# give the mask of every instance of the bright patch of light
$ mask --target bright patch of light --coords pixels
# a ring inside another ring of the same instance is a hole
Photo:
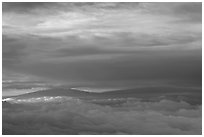
[[[44,97],[30,98],[23,99],[13,98],[7,98],[2,100],[5,101],[12,103],[41,103],[39,102],[43,103],[44,101],[44,103],[49,102],[63,102],[71,100],[75,100],[79,102],[81,100],[77,99],[76,99],[72,97],[58,96],[54,97],[48,96],[42,96]]]

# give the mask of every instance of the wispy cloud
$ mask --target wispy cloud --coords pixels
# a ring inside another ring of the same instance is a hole
[[[180,3],[157,3],[159,4],[151,3],[83,3],[29,3],[3,3],[3,24],[10,26],[15,26],[22,30],[21,35],[28,33],[38,35],[59,37],[73,35],[84,36],[85,37],[98,35],[101,36],[111,33],[110,34],[127,32],[135,34],[140,33],[159,35],[169,33],[181,33],[185,31],[188,26],[188,31],[193,32],[201,32],[201,3],[188,3],[184,4]],[[12,33],[10,30],[4,30],[8,33]],[[183,22],[179,24],[178,21]]]

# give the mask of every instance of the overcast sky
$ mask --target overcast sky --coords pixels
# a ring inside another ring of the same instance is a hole
[[[118,85],[126,86],[144,83],[172,83],[176,84],[180,83],[186,85],[190,84],[201,86],[202,72],[202,62],[201,58],[202,54],[202,3],[3,3],[3,42],[2,46],[3,66],[3,80],[30,80],[34,79],[60,83],[71,85],[73,84],[96,85]]]

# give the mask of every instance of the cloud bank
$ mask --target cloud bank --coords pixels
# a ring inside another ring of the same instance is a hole
[[[201,110],[201,106],[193,106],[183,101],[179,102],[164,99],[158,102],[151,102],[129,101],[117,107],[103,106],[98,105],[71,98],[61,97],[55,97],[57,98],[46,102],[43,101],[30,103],[23,102],[15,104],[11,104],[6,102],[3,103],[3,134],[136,134],[140,135],[147,134],[183,134],[181,135],[190,134],[201,134],[201,116],[202,112]]]

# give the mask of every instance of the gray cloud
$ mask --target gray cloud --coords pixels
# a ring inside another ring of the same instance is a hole
[[[178,3],[174,3],[170,2],[172,3],[148,3],[143,5],[145,5],[144,7],[150,12],[152,12],[158,14],[168,15],[177,16],[180,21],[198,22],[202,22],[202,4],[199,2],[192,2]]]
[[[54,2],[3,2],[3,12],[17,12],[22,13],[31,12],[37,9],[41,9],[45,10],[50,9],[56,10],[54,9],[62,10],[66,10],[70,11],[75,10],[76,7],[81,8],[84,10],[88,10],[89,8],[106,9],[118,9],[134,8],[139,6],[139,3],[133,2],[135,3],[129,3],[121,2],[123,3],[118,2],[114,3],[110,2],[109,3],[99,2],[62,2],[58,3]]]
[[[16,64],[21,63],[23,57],[24,58],[26,56],[26,52],[24,52],[24,50],[26,47],[27,46],[23,43],[14,38],[10,38],[4,35],[3,34],[2,41],[3,41],[2,48],[2,55],[3,61],[2,59],[3,63],[2,61],[4,67],[9,67],[7,66],[11,67],[11,66]]]
[[[163,100],[159,102],[134,102],[126,103],[122,106],[118,108],[114,108],[107,106],[101,106],[93,104],[83,102],[72,99],[70,99],[67,101],[59,103],[55,102],[46,103],[28,104],[3,104],[3,134],[183,134],[181,135],[190,134],[201,134],[201,106],[192,106],[185,102],[176,102],[168,100]]]
[[[45,3],[47,2],[3,2],[2,9],[3,12],[14,12],[24,14],[33,13],[35,11],[36,13],[36,10],[41,9],[51,8],[52,9],[56,3],[49,2]]]
[[[193,52],[191,51],[187,52],[187,51],[181,52],[183,51],[159,52],[156,51],[152,52],[141,53],[137,55],[137,53],[130,55],[124,55],[120,57],[115,58],[103,59],[94,59],[99,55],[89,55],[86,60],[83,59],[87,56],[81,56],[77,61],[73,58],[74,61],[69,61],[70,56],[68,56],[64,59],[59,58],[59,61],[49,61],[27,62],[19,66],[14,67],[14,70],[24,73],[26,73],[44,77],[55,80],[61,80],[69,82],[73,80],[76,81],[89,81],[93,82],[112,81],[127,81],[150,80],[172,80],[193,81],[197,83],[201,84],[201,74],[202,72],[200,52],[198,51]]]
[[[95,55],[109,53],[114,53],[114,51],[112,52],[108,50],[107,51],[102,49],[101,50],[98,48],[92,47],[88,47],[84,48],[82,47],[80,48],[69,48],[71,49],[66,48],[62,49],[58,49],[58,50],[53,52],[54,55],[50,55],[53,56],[57,55],[55,56],[57,57],[62,57],[73,56],[71,57],[75,56],[79,56],[92,55],[97,54]],[[117,51],[116,53],[118,53]]]
[[[178,13],[183,14],[181,15],[185,15],[189,17],[189,21],[196,22],[202,22],[202,4],[198,2],[196,3],[188,3],[182,4],[177,7],[175,12]]]
[[[36,76],[50,80],[62,81],[68,83],[72,81],[93,83],[112,82],[122,82],[131,81],[134,83],[139,80],[158,81],[164,80],[177,81],[184,81],[196,84],[197,85],[201,85],[201,76],[202,72],[201,68],[201,52],[198,48],[192,49],[184,49],[188,45],[193,46],[190,44],[200,38],[196,36],[172,37],[164,39],[147,36],[142,36],[134,38],[129,36],[119,35],[115,41],[108,38],[95,37],[91,42],[75,37],[69,37],[65,40],[46,38],[35,38],[19,39],[19,38],[11,40],[7,38],[3,38],[3,68],[17,72]],[[181,48],[171,49],[173,45],[181,43]],[[183,49],[182,45],[185,45]],[[170,45],[170,49],[167,49]]]
[[[123,81],[134,82],[140,80],[160,81],[165,80],[173,81],[177,80],[182,81],[190,81],[200,86],[201,80],[202,67],[201,58],[202,55],[201,50],[202,45],[201,34],[201,3],[3,3],[3,45],[3,69],[6,69],[27,75],[32,75],[51,80],[62,81],[66,83],[73,81],[94,82],[98,83],[106,81],[115,83]]]

